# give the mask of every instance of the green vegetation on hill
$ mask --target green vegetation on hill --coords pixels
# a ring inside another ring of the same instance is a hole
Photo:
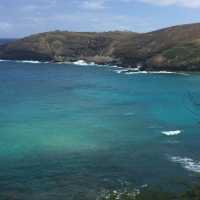
[[[184,66],[189,65],[192,67],[191,65],[199,65],[200,63],[200,41],[199,39],[178,45],[168,50],[164,51],[162,55],[168,59],[169,64],[174,65],[177,63],[181,63],[178,65],[182,65]]]

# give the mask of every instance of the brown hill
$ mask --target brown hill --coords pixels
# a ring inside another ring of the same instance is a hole
[[[112,60],[111,56],[113,52],[115,44],[121,41],[126,38],[136,34],[129,32],[111,32],[99,33],[85,32],[81,33],[77,32],[66,32],[57,31],[53,32],[50,32],[33,35],[16,41],[0,47],[0,59],[29,60],[52,61],[71,61],[83,59],[93,61],[99,60],[100,63],[102,59],[105,62]]]
[[[93,61],[102,64],[116,64],[128,67],[134,67],[141,65],[143,69],[152,70],[170,69],[171,70],[200,70],[200,24],[191,24],[185,25],[176,26],[147,33],[139,34],[131,32],[114,32],[94,33],[64,32],[58,31],[38,34],[27,37],[5,45],[0,46],[0,59],[30,60],[51,61],[71,61],[83,59],[87,61]]]

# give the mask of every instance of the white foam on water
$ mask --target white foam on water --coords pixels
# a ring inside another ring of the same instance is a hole
[[[124,73],[126,75],[141,74],[176,74],[176,72],[164,71],[140,71],[139,68],[126,68],[122,70],[118,70],[115,72],[120,73]]]
[[[120,70],[115,70],[116,73],[121,74],[123,72]]]
[[[15,62],[20,63],[26,63],[35,64],[39,64],[43,62],[31,60],[22,60],[20,61],[18,60]]]
[[[190,74],[188,74],[183,72],[179,72],[165,71],[153,71],[148,73],[153,74],[171,74],[184,75],[186,76]]]
[[[10,60],[6,60],[0,59],[0,62],[5,62]]]
[[[165,71],[153,71],[148,73],[159,74],[177,74],[177,72]]]
[[[124,73],[126,74],[124,75],[128,75],[139,74],[147,74],[149,72],[145,71],[129,71]]]
[[[71,62],[75,65],[84,66],[95,65],[95,63],[91,62],[93,63],[87,63],[86,61],[82,60],[77,60],[79,61]]]
[[[114,70],[116,73],[121,74],[129,75],[140,74],[170,74],[185,75],[189,75],[189,74],[181,72],[164,71],[149,71],[141,70],[141,67],[140,66],[135,68],[127,68],[116,66],[118,69],[119,70]]]
[[[82,60],[77,60],[79,61],[71,62],[70,62],[71,64],[82,66],[90,66],[105,67],[110,68],[114,70],[114,72],[119,73],[119,74],[125,72],[132,71],[136,71],[136,67],[135,69],[133,68],[126,68],[115,65],[98,64],[97,64],[93,62],[87,63],[86,61]],[[68,65],[69,63],[69,62],[67,62]]]
[[[139,73],[143,73],[147,71],[139,71],[139,68],[129,68],[131,67],[127,68],[119,67],[118,66],[119,70],[115,70],[115,72],[120,74],[123,73],[128,75],[130,74]]]
[[[171,157],[170,159],[171,161],[179,164],[184,168],[190,171],[200,173],[200,161],[194,161],[193,159],[185,157],[173,156],[175,157]]]
[[[163,134],[167,136],[175,136],[181,134],[182,131],[180,130],[175,130],[173,131],[162,131],[162,135]]]
[[[70,64],[70,63],[75,65],[84,66],[95,66],[93,65],[100,67],[108,67],[116,69],[113,71],[119,74],[131,75],[138,74],[174,74],[185,75],[189,75],[189,74],[181,72],[177,72],[163,71],[140,71],[140,68],[142,67],[139,66],[135,68],[126,68],[115,65],[102,65],[96,64],[93,62],[87,63],[86,61],[82,60],[77,60],[79,61],[71,62],[59,62],[54,64]],[[43,62],[35,60],[8,60],[0,59],[0,62],[5,62],[7,61],[21,63],[39,64],[48,64],[52,62]]]
[[[115,72],[119,74],[124,73],[130,71],[127,69],[120,69],[118,70],[114,70]]]
[[[48,64],[51,62],[43,62],[35,60],[8,60],[0,59],[0,62],[11,62],[22,63],[35,64]]]
[[[132,112],[128,112],[123,115],[128,116],[132,116],[136,114]]]
[[[121,69],[124,68],[116,65],[111,66],[113,65],[109,66],[109,67],[114,68]]]
[[[187,75],[189,74],[178,72],[164,71],[127,71],[123,74],[129,75],[140,74],[174,74],[183,75]]]

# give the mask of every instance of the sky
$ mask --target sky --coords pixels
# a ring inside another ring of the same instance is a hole
[[[56,30],[79,31],[97,31],[124,30],[138,32],[146,32],[174,25],[200,22],[200,0],[11,0],[0,0],[0,38],[17,38],[41,32]]]

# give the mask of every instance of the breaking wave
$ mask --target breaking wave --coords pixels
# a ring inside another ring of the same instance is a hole
[[[43,62],[35,60],[8,60],[0,59],[0,62],[11,62],[20,63],[35,64],[47,64],[51,62]]]
[[[0,59],[0,62],[8,62],[9,60]]]
[[[129,75],[140,74],[173,74],[188,75],[185,73],[178,72],[164,71],[141,71],[137,69],[139,68],[123,68],[125,69],[121,69],[115,70],[116,73],[121,74]]]
[[[79,61],[71,62],[75,65],[84,66],[94,65],[96,64],[92,62],[90,63],[85,62],[87,61],[81,60],[77,60]]]
[[[170,158],[171,161],[179,164],[184,168],[190,171],[200,173],[200,161],[196,161],[190,158],[184,157],[175,156]]]
[[[162,131],[162,134],[168,136],[175,136],[181,134],[182,131],[180,130],[177,130],[173,131]]]
[[[18,60],[15,62],[20,63],[25,63],[36,64],[45,63],[47,62],[43,62],[31,60],[24,60],[18,61]]]

